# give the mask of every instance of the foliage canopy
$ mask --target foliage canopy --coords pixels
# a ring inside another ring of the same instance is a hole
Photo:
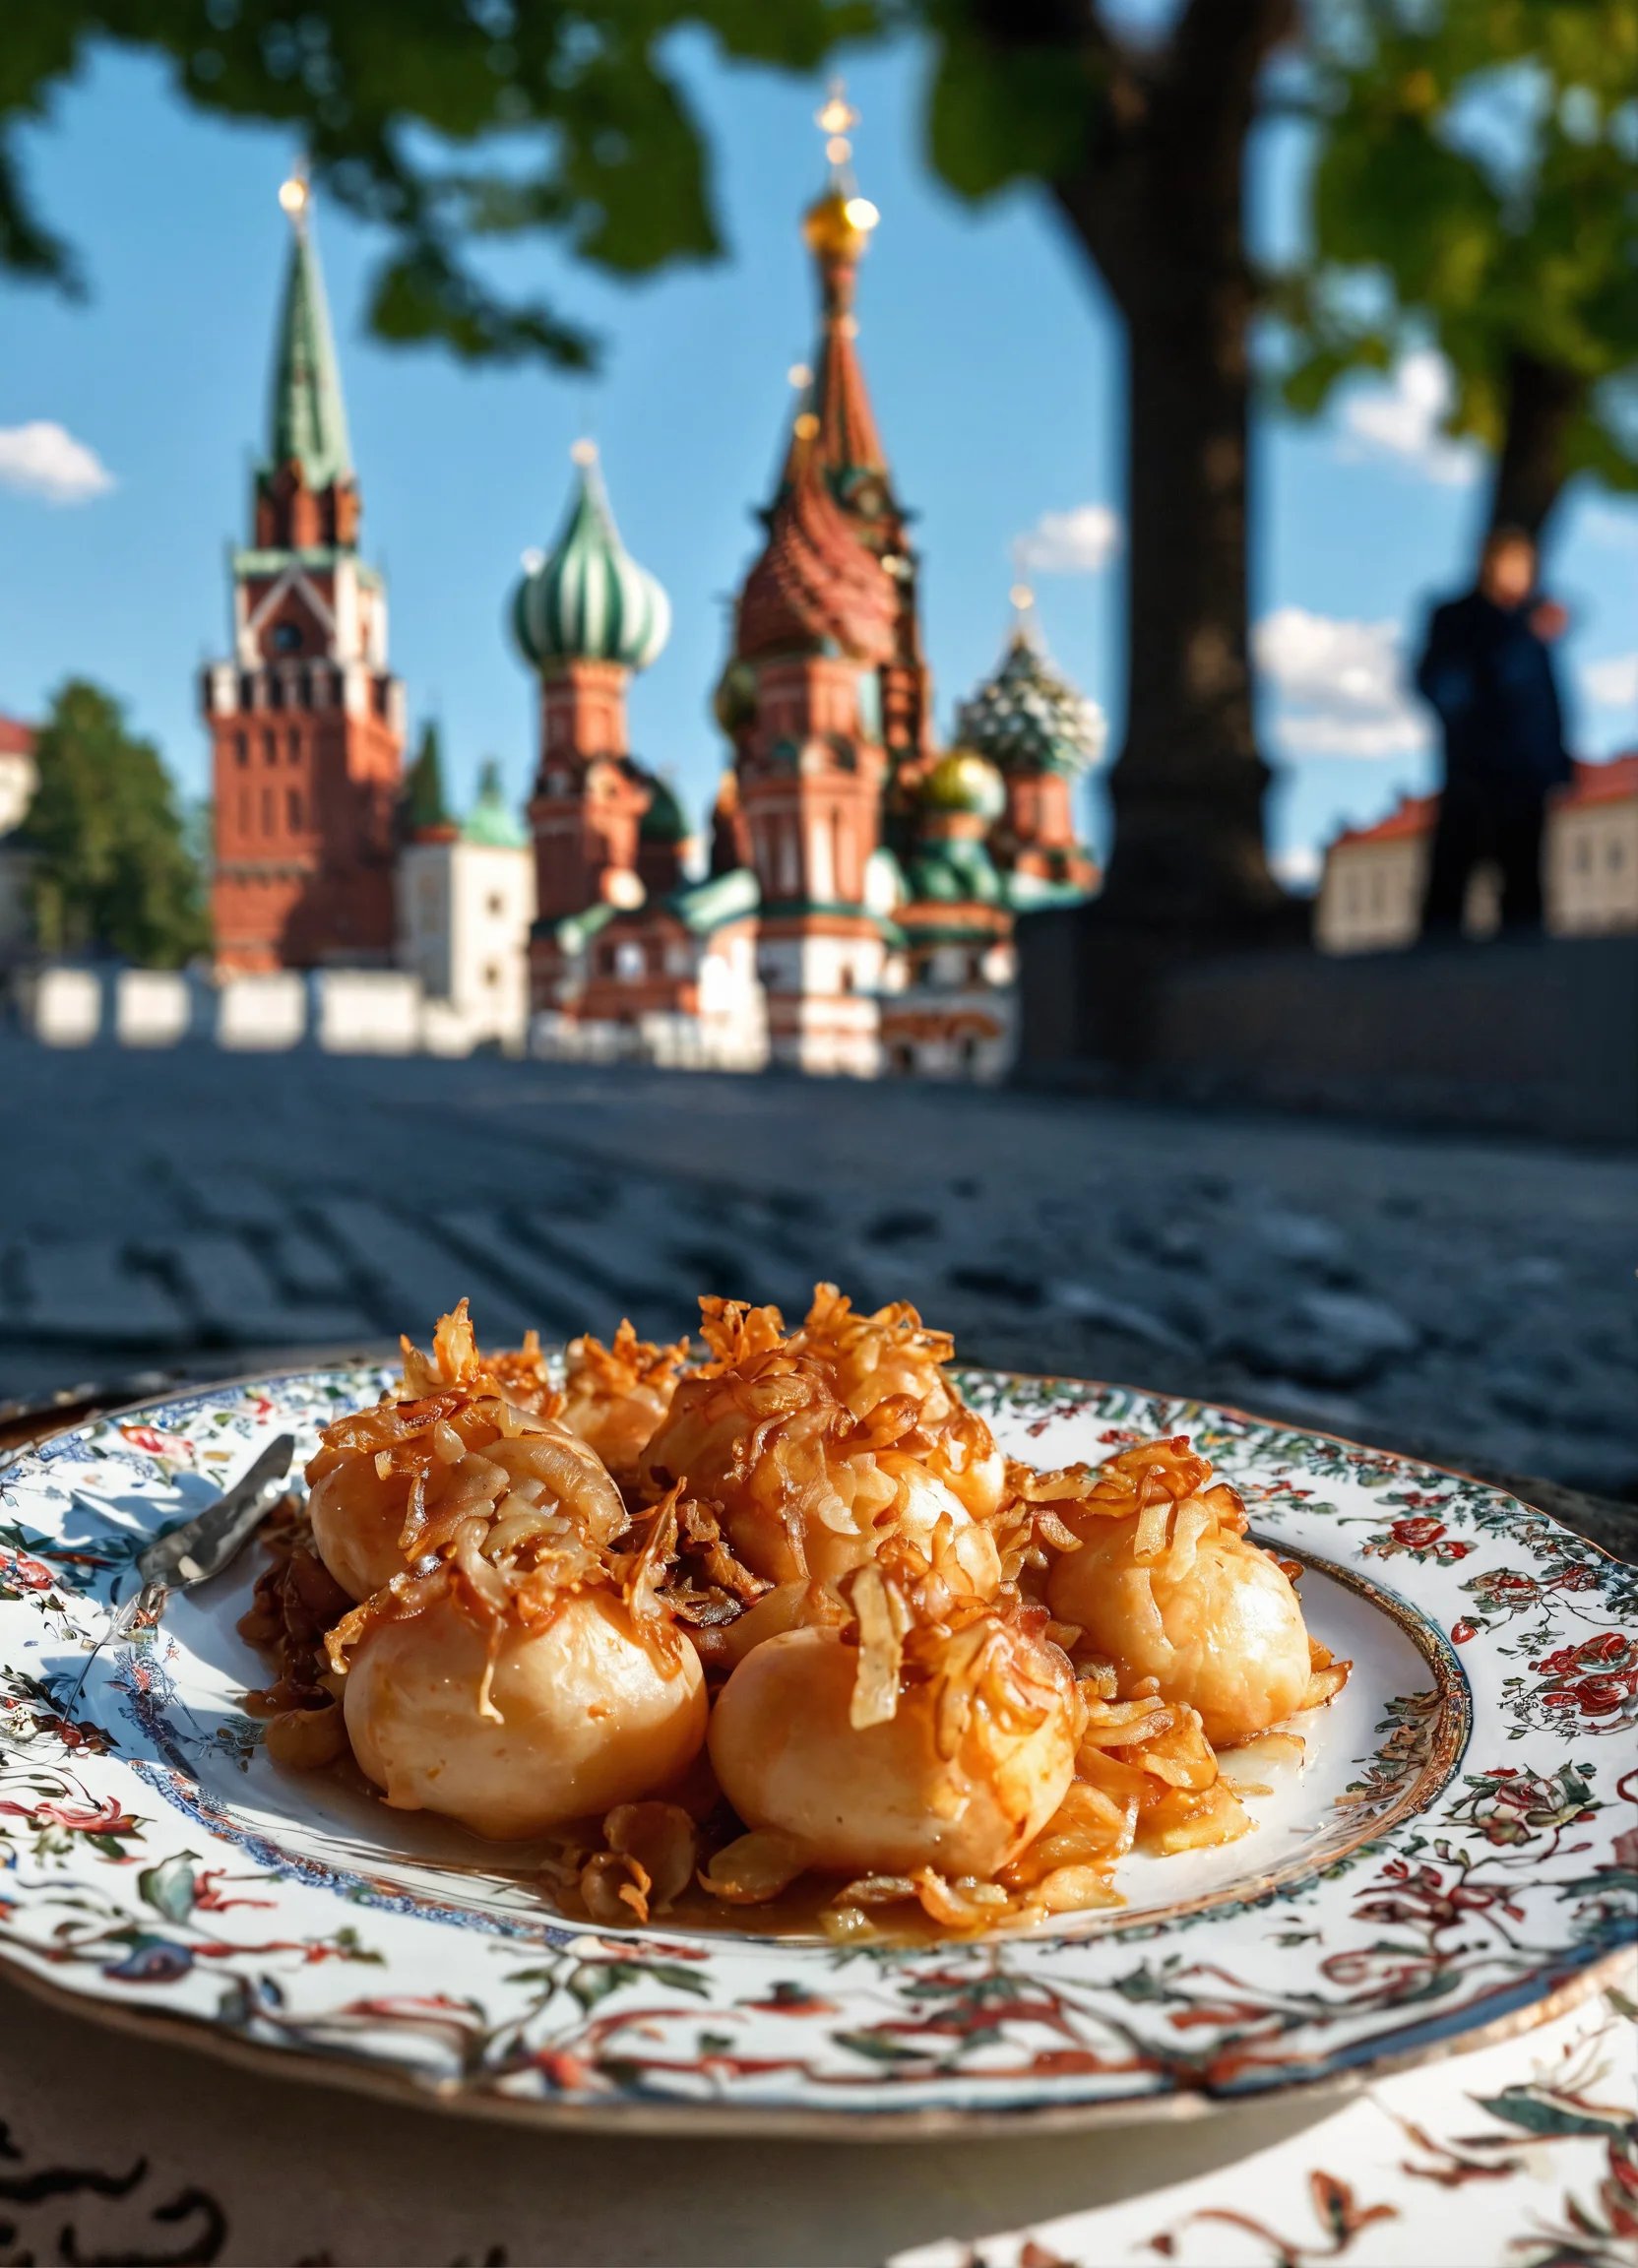
[[[177,967],[209,948],[210,934],[200,867],[190,848],[167,772],[154,743],[130,734],[120,703],[89,680],[70,679],[57,693],[33,746],[39,783],[18,840],[32,853],[29,889],[36,942],[46,955],[113,955],[143,966]]]
[[[1451,423],[1499,452],[1534,402],[1553,410],[1556,481],[1583,471],[1620,488],[1638,487],[1638,4],[1633,0],[1358,0],[1313,10],[1313,65],[1323,131],[1312,195],[1313,260],[1283,296],[1301,341],[1284,387],[1291,406],[1312,412],[1349,370],[1387,366],[1410,339],[1429,337],[1450,361],[1456,382]]]

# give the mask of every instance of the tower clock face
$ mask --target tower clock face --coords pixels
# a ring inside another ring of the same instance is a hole
[[[877,516],[886,508],[886,497],[880,483],[870,477],[858,483],[850,500],[855,510],[866,516]]]

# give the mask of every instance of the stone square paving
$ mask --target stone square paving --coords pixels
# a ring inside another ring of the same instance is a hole
[[[0,1399],[178,1367],[238,1371],[264,1354],[427,1333],[437,1312],[468,1292],[482,1336],[610,1331],[623,1313],[653,1337],[684,1333],[703,1291],[802,1306],[816,1276],[834,1278],[861,1303],[911,1297],[976,1361],[1122,1380],[1205,1395],[1480,1470],[1638,1499],[1638,1162],[1626,1157],[1008,1092],[677,1074],[506,1062],[231,1055],[212,1050],[50,1052],[11,1038],[0,1044]]]

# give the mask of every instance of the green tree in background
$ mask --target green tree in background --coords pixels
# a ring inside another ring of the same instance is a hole
[[[32,854],[30,887],[36,943],[44,954],[114,955],[144,966],[177,968],[210,946],[199,864],[189,848],[169,777],[154,744],[129,733],[120,703],[88,680],[69,680],[57,693],[33,746],[39,783],[19,839]]]
[[[1325,135],[1312,185],[1312,261],[1285,285],[1299,344],[1284,387],[1291,406],[1313,412],[1351,370],[1387,367],[1407,344],[1429,339],[1449,359],[1456,383],[1449,425],[1483,442],[1496,460],[1488,520],[1542,531],[1569,478],[1583,472],[1620,489],[1638,488],[1638,0],[1375,0],[1375,4],[1314,10],[1314,69]]]
[[[1179,0],[1151,36],[1090,0],[8,0],[0,75],[0,266],[73,286],[74,256],[29,200],[18,137],[100,42],[163,55],[185,99],[210,114],[286,125],[330,198],[386,230],[389,250],[372,285],[370,321],[383,339],[441,340],[460,355],[591,364],[598,342],[556,302],[499,296],[472,258],[486,243],[546,234],[587,262],[632,276],[721,251],[708,146],[676,67],[678,32],[703,32],[726,57],[812,73],[841,42],[914,35],[928,52],[927,151],[943,181],[974,200],[1022,182],[1039,184],[1117,313],[1125,334],[1129,540],[1125,743],[1109,778],[1116,836],[1097,921],[1214,942],[1262,926],[1283,905],[1266,860],[1262,817],[1268,771],[1256,744],[1249,653],[1247,550],[1253,322],[1267,300],[1245,245],[1244,173],[1250,136],[1271,105],[1318,96],[1320,255],[1310,276],[1283,283],[1277,303],[1305,329],[1292,399],[1312,407],[1345,367],[1389,359],[1412,314],[1430,316],[1460,374],[1459,420],[1501,445],[1508,510],[1530,518],[1541,463],[1626,476],[1607,383],[1627,366],[1634,156],[1629,129],[1633,0]],[[1488,59],[1544,76],[1560,96],[1524,196],[1464,157],[1452,131]],[[1338,282],[1363,266],[1388,286],[1392,318],[1350,325]]]

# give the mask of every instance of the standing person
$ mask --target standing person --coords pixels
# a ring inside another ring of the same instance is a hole
[[[1438,715],[1444,737],[1444,779],[1422,908],[1422,935],[1460,934],[1469,881],[1479,862],[1492,858],[1501,869],[1501,926],[1510,932],[1540,929],[1543,916],[1542,855],[1548,793],[1572,777],[1550,646],[1567,625],[1564,608],[1537,593],[1538,552],[1534,539],[1520,528],[1501,527],[1486,537],[1477,589],[1435,608],[1417,675],[1417,686]]]

